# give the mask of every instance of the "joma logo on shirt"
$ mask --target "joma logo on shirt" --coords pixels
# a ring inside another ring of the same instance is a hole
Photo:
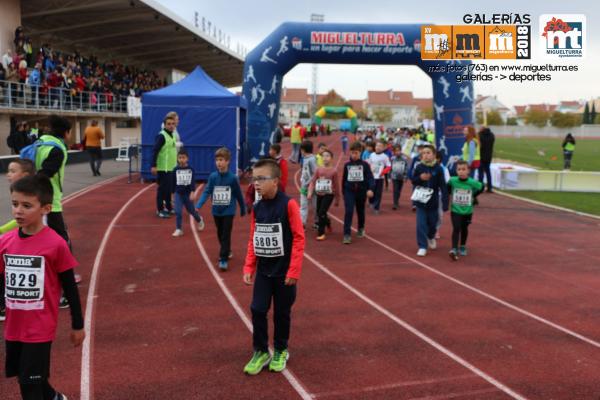
[[[22,258],[6,257],[6,259],[5,263],[9,265],[16,266],[32,266],[34,261],[30,258]]]

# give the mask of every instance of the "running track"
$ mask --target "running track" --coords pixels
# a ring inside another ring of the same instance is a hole
[[[323,242],[316,242],[314,231],[307,231],[306,257],[297,301],[294,310],[288,374],[264,373],[252,378],[240,373],[250,355],[251,336],[247,326],[251,289],[241,283],[241,266],[247,245],[248,218],[235,218],[233,237],[234,256],[229,273],[217,273],[214,267],[218,245],[206,207],[207,230],[195,235],[187,222],[183,238],[171,238],[175,221],[154,218],[154,187],[130,184],[123,178],[78,194],[67,203],[65,212],[84,280],[80,288],[83,302],[94,306],[86,311],[91,337],[86,351],[74,350],[68,342],[69,312],[62,309],[58,337],[54,345],[52,382],[72,398],[91,399],[244,399],[249,398],[408,399],[597,399],[600,395],[600,307],[595,297],[600,287],[599,221],[553,210],[496,195],[482,195],[471,227],[470,255],[453,264],[448,258],[450,227],[446,217],[438,250],[416,260],[415,217],[409,208],[406,188],[399,211],[391,211],[391,190],[385,193],[381,215],[367,214],[367,239],[354,239],[352,246],[341,245],[343,206],[330,209],[335,231]],[[15,381],[0,380],[1,398],[18,398]],[[298,197],[294,179],[297,168],[291,166],[288,193]],[[339,136],[325,138],[339,158]],[[95,284],[94,294],[87,293],[91,284]]]

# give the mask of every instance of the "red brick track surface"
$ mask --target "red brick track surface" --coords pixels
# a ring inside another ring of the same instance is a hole
[[[469,240],[470,255],[452,263],[448,257],[450,233],[449,215],[445,217],[439,248],[424,258],[416,258],[415,215],[411,212],[408,197],[410,183],[405,186],[399,211],[391,211],[391,190],[385,191],[381,215],[367,214],[367,239],[354,238],[351,246],[341,244],[343,203],[331,209],[334,232],[323,242],[315,242],[315,231],[308,230],[305,262],[293,316],[288,376],[264,372],[255,377],[244,376],[241,371],[251,355],[251,334],[232,304],[248,316],[252,289],[241,282],[241,267],[247,246],[249,217],[235,219],[233,235],[233,256],[227,273],[213,273],[219,248],[208,205],[203,211],[208,227],[195,238],[186,217],[183,238],[171,238],[175,219],[163,220],[154,216],[154,187],[139,194],[146,186],[126,183],[125,178],[89,191],[67,203],[65,213],[84,280],[79,289],[85,305],[94,262],[112,219],[123,211],[110,230],[98,263],[90,346],[90,383],[81,385],[82,352],[69,346],[69,311],[61,310],[58,336],[53,349],[52,384],[73,398],[97,399],[268,399],[311,398],[338,399],[598,399],[600,395],[600,307],[596,296],[600,288],[600,221],[484,193],[476,210]],[[19,398],[16,381],[1,379],[0,399]],[[296,167],[291,165],[288,193],[297,198]],[[340,156],[339,135],[322,139]],[[123,210],[123,206],[136,194],[140,195]]]

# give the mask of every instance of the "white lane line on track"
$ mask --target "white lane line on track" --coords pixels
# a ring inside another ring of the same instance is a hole
[[[368,297],[341,278],[320,263],[315,259],[305,252],[303,256],[324,273],[366,303],[394,322],[410,332],[431,346],[464,367],[468,369],[511,397],[515,399],[522,400],[526,398],[478,368],[414,327]]]
[[[112,220],[106,230],[97,252],[93,266],[87,295],[84,324],[84,329],[86,334],[86,338],[83,343],[82,352],[80,390],[80,400],[89,400],[93,397],[91,391],[91,380],[90,376],[91,366],[91,345],[93,324],[92,323],[94,303],[99,266],[100,266],[108,240],[117,221],[133,201],[148,190],[154,186],[154,183],[140,190],[126,202]]]
[[[597,348],[600,348],[600,342],[594,340],[535,314],[497,297],[493,295],[466,283],[424,263],[399,251],[367,234],[365,237],[369,240],[415,264],[420,267],[429,271],[454,283],[510,309],[564,333],[570,336],[587,343]],[[343,225],[343,220],[330,213],[328,213],[331,218]],[[294,182],[299,191],[298,178],[298,170],[294,178]],[[355,227],[351,227],[352,231],[356,231]]]
[[[194,219],[190,215],[190,228],[193,233],[196,244],[210,272],[226,297],[234,310],[240,318],[249,331],[252,332],[252,324],[233,295],[224,283],[224,280],[219,275],[214,265],[208,256],[200,239],[194,223]],[[307,400],[313,399],[313,396],[306,390],[304,386],[288,367],[282,372],[284,376],[302,399]]]
[[[66,204],[75,199],[94,190],[118,180],[127,176],[127,174],[116,176],[83,188],[64,197],[63,200],[63,205]]]

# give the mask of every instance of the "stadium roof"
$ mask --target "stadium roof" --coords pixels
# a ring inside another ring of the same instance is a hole
[[[214,79],[225,86],[237,86],[242,83],[243,61],[242,57],[217,41],[217,40],[188,22],[154,0],[21,0],[22,25],[26,28],[26,34],[36,40],[49,43],[56,49],[77,50],[83,55],[96,55],[100,61],[114,59],[130,65],[155,69],[172,68],[190,73],[196,65],[200,65]]]

